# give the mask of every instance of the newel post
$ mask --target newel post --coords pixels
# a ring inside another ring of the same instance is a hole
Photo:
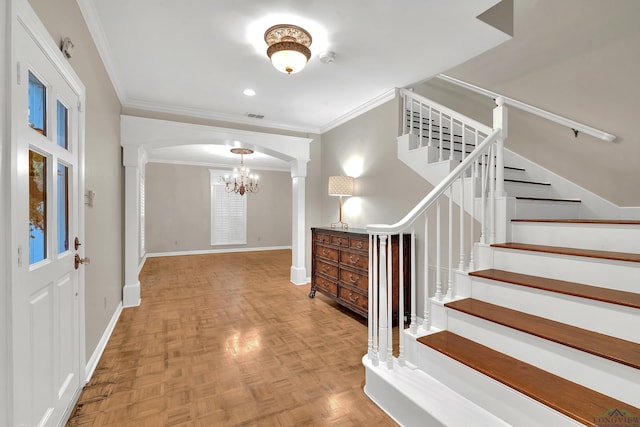
[[[495,101],[497,105],[493,111],[493,130],[500,129],[501,133],[497,140],[496,159],[496,184],[495,197],[505,197],[506,193],[504,187],[504,142],[507,137],[508,119],[508,112],[507,108],[504,104],[504,97],[498,97]]]

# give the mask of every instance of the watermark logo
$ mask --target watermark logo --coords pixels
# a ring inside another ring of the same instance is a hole
[[[609,408],[602,415],[594,418],[594,423],[596,427],[640,427],[640,416],[633,415],[624,409],[614,408]]]

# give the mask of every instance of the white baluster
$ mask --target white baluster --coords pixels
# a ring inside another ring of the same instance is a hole
[[[442,292],[441,265],[441,203],[439,197],[436,203],[436,267],[436,290],[435,295],[438,300],[442,300],[443,295]]]
[[[450,137],[449,135],[450,141],[449,145],[450,151],[449,156],[449,160],[453,160],[454,158],[454,120],[452,116],[450,116],[449,121],[449,129]]]
[[[470,237],[470,243],[469,260],[468,271],[475,271],[475,258],[474,254],[475,242],[475,207],[476,205],[475,200],[477,179],[478,167],[478,161],[476,160],[473,164],[471,174],[471,206]],[[477,137],[477,131],[476,133],[476,139]]]
[[[460,217],[459,234],[460,238],[459,251],[459,270],[464,271],[465,256],[464,253],[465,227],[465,208],[464,210],[465,202],[465,193],[464,189],[465,185],[465,179],[463,173],[460,178]],[[473,163],[471,166],[471,171],[473,171]],[[473,180],[473,177],[470,178]]]
[[[399,286],[398,318],[399,342],[399,352],[398,361],[400,366],[405,366],[404,343],[404,325],[405,327],[404,314],[405,310],[404,305],[404,261],[404,242],[403,235],[401,232],[398,237],[399,239],[399,264],[398,268]]]
[[[393,331],[392,327],[393,323],[393,274],[392,237],[388,235],[387,252],[387,324],[389,328],[389,332],[387,336],[387,342],[386,349],[387,355],[386,359],[388,368],[393,369]]]
[[[439,134],[439,161],[443,161],[444,160],[443,147],[443,142],[442,121],[442,112],[438,111],[438,122],[439,130],[438,128]]]
[[[418,146],[421,147],[425,146],[424,145],[423,138],[423,111],[424,107],[421,103],[420,107],[419,122],[420,120],[419,127],[419,142]]]
[[[387,289],[386,285],[387,273],[387,261],[386,257],[387,235],[380,235],[379,262],[379,305],[380,309],[379,324],[379,343],[380,347],[379,352],[379,356],[381,362],[386,362],[387,358],[387,345],[389,332],[388,329],[388,317],[386,312],[387,302]]]
[[[447,297],[452,300],[454,296],[453,281],[453,216],[453,205],[454,207],[453,198],[453,184],[449,189],[449,201],[448,224],[448,269],[447,278],[448,282],[447,287]]]
[[[374,296],[373,287],[373,274],[368,274],[368,305],[369,309],[368,318],[368,357],[371,361],[374,357],[373,344],[373,322],[374,314],[372,308],[374,307],[373,294]],[[373,254],[374,250],[373,241],[373,237],[370,233],[369,238],[369,246],[368,269],[369,272],[373,272]]]
[[[434,146],[433,141],[432,117],[433,113],[431,107],[429,105],[428,110],[428,144],[429,148]]]
[[[480,241],[483,245],[487,243],[487,226],[486,203],[486,197],[488,170],[489,155],[484,155],[480,158],[482,159],[481,172],[480,181],[481,179],[481,192],[480,196],[481,200],[481,234]]]
[[[423,325],[425,330],[430,330],[430,313],[428,309],[429,307],[430,288],[429,279],[429,261],[428,257],[429,251],[428,226],[428,220],[429,218],[426,212],[423,214],[425,219],[424,224],[424,304]]]
[[[461,136],[462,148],[462,159],[463,161],[466,157],[466,126],[464,122],[461,122],[461,126],[462,132]]]
[[[409,119],[408,117],[409,125],[409,132],[412,136],[414,133],[414,129],[413,125],[414,119],[413,115],[414,113],[414,109],[415,99],[414,101],[412,97],[410,100]]]
[[[416,290],[417,286],[416,281],[416,261],[415,256],[416,246],[415,225],[412,225],[411,236],[411,306],[410,329],[411,333],[417,333],[417,294]]]
[[[373,259],[372,263],[373,267],[372,272],[373,270],[373,306],[369,308],[371,310],[373,319],[373,350],[374,354],[373,361],[374,366],[378,366],[379,358],[379,331],[378,326],[379,322],[378,309],[378,295],[379,291],[378,268],[378,240],[377,235],[373,235]]]
[[[490,242],[491,244],[495,243],[496,230],[495,221],[496,190],[496,179],[495,175],[496,171],[495,162],[495,148],[496,144],[494,142],[491,146],[490,154],[491,152],[490,161],[490,201],[489,199],[490,207]]]

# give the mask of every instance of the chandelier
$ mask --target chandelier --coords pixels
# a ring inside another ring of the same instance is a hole
[[[254,151],[250,149],[240,148],[234,148],[229,151],[235,154],[239,154],[241,157],[240,164],[240,168],[234,168],[233,174],[232,176],[226,175],[224,176],[225,190],[229,193],[233,192],[243,196],[246,192],[253,193],[257,193],[259,189],[258,184],[259,176],[250,174],[250,170],[244,166],[243,157],[245,155],[252,154]]]
[[[294,25],[280,24],[271,27],[265,31],[264,39],[268,46],[267,54],[275,68],[284,73],[292,74],[301,71],[305,66],[311,56],[311,51],[308,49],[312,42],[311,35],[304,29]]]

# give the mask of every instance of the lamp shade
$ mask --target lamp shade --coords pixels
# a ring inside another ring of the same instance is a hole
[[[354,187],[354,178],[350,176],[330,176],[328,184],[328,194],[332,196],[349,196],[353,195]]]

